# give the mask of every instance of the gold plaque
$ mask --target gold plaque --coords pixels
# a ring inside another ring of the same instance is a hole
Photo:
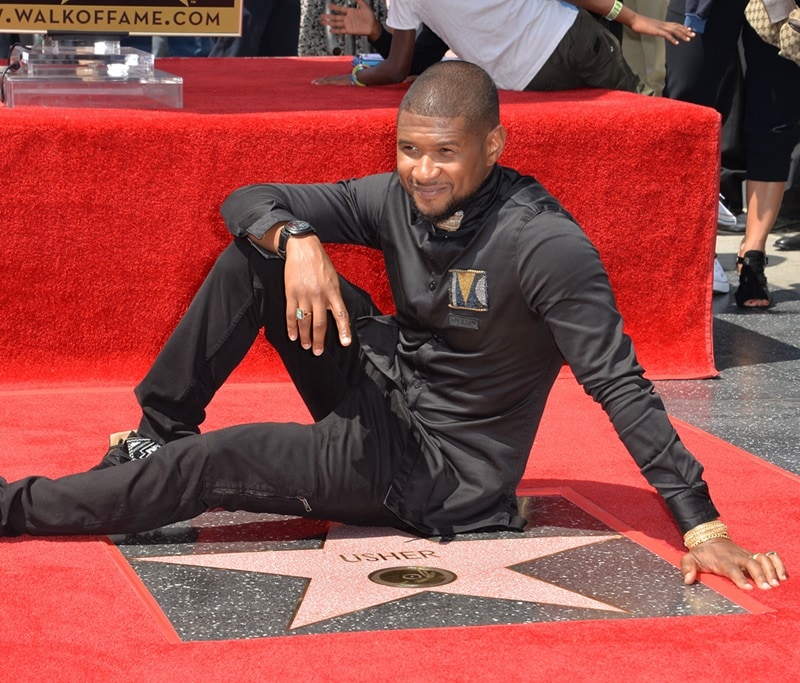
[[[369,574],[368,578],[377,584],[402,588],[431,588],[451,583],[457,579],[457,575],[447,570],[437,568],[414,566],[407,566],[403,567],[393,567],[379,570]]]

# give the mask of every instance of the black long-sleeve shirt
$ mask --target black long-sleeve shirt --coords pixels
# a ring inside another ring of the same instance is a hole
[[[702,475],[702,467],[680,441],[651,383],[644,378],[630,339],[622,332],[622,322],[598,253],[576,222],[536,180],[498,165],[480,189],[456,232],[443,232],[419,216],[395,174],[382,174],[334,184],[302,185],[254,185],[235,191],[221,209],[230,231],[260,237],[277,222],[298,218],[312,222],[323,242],[363,244],[382,251],[396,310],[395,316],[362,320],[356,325],[360,343],[377,374],[402,397],[395,405],[423,434],[424,454],[399,469],[385,501],[400,517],[423,531],[464,531],[482,526],[512,524],[516,486],[522,477],[548,394],[565,359],[585,390],[600,403],[645,477],[661,493],[682,531],[718,517]]]

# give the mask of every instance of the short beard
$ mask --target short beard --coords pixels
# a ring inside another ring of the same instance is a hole
[[[430,214],[422,211],[415,201],[414,204],[418,215],[422,218],[435,225],[449,218],[459,211],[464,211],[472,201],[477,192],[468,196],[460,198],[453,198],[449,204],[441,211],[434,214]]]

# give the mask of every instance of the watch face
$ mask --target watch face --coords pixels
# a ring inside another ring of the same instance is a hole
[[[277,248],[277,252],[280,257],[286,259],[286,243],[290,236],[299,236],[313,234],[316,232],[309,222],[298,220],[293,220],[285,223],[279,234],[279,239]]]
[[[300,220],[294,220],[286,223],[283,229],[292,235],[297,235],[314,232],[314,230],[310,223]]]

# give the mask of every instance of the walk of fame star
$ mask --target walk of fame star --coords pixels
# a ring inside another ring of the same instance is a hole
[[[457,576],[452,583],[435,587],[439,592],[561,605],[622,612],[618,608],[509,569],[512,565],[618,537],[614,536],[573,536],[484,540],[465,543],[441,543],[413,536],[393,529],[356,527],[332,524],[322,549],[210,554],[174,557],[168,556],[140,558],[146,561],[305,577],[311,581],[290,625],[292,629],[417,594],[430,588],[380,585],[369,578],[378,563],[384,567],[406,567],[410,565],[449,570]]]
[[[343,632],[541,622],[582,619],[614,619],[746,612],[740,606],[704,585],[684,586],[676,567],[614,529],[579,505],[580,497],[569,491],[569,499],[551,493],[519,498],[520,511],[530,522],[523,532],[491,532],[464,534],[447,541],[421,538],[392,529],[353,527],[316,520],[247,513],[210,512],[192,520],[143,534],[113,537],[119,560],[165,630],[165,637],[186,640],[212,640]]]

